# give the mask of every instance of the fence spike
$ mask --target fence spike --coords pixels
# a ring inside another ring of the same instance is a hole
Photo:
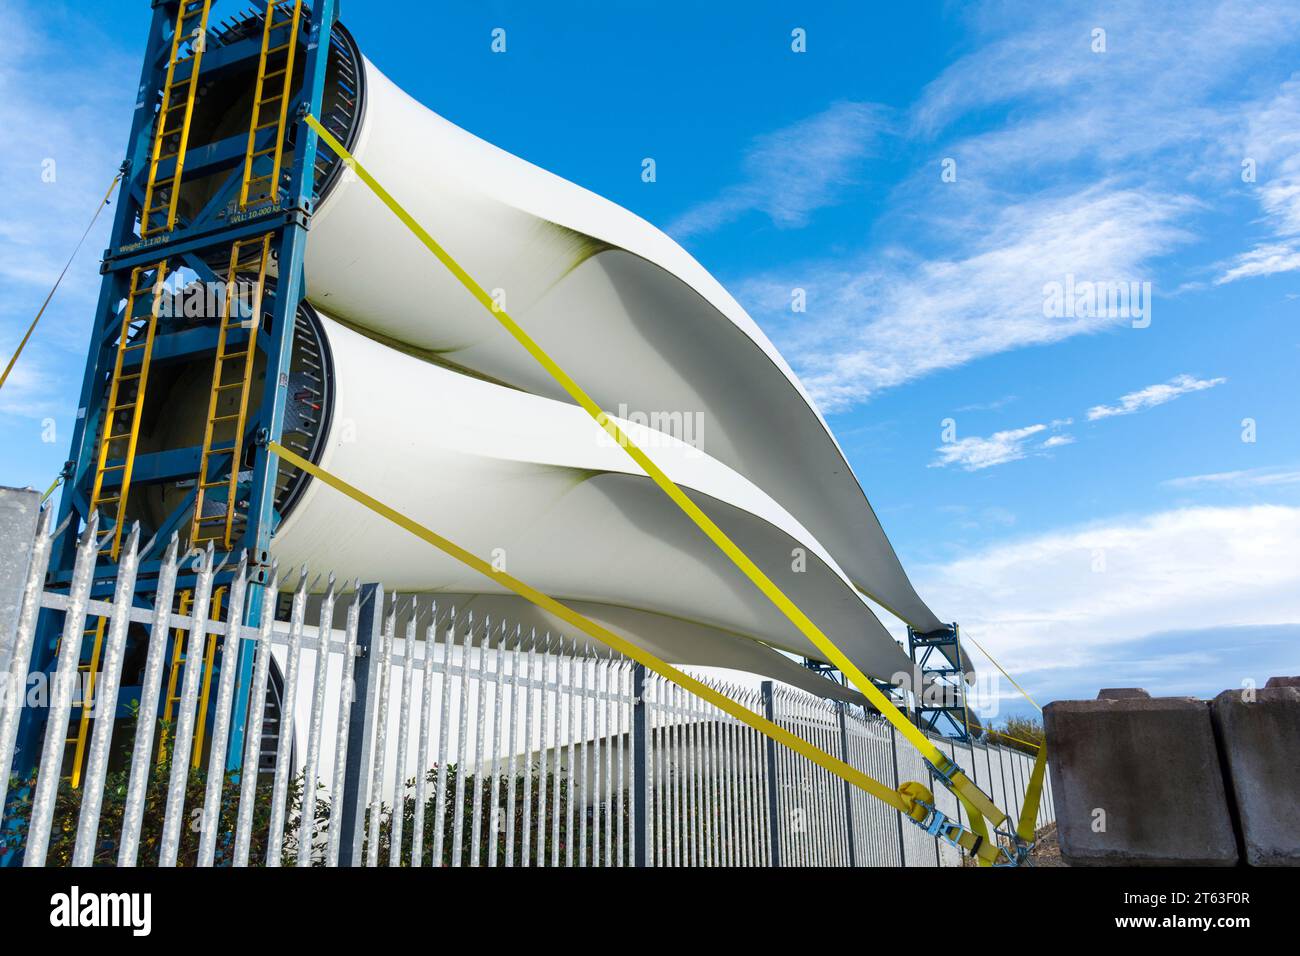
[[[197,862],[199,866],[212,866],[214,861],[222,791],[225,780],[225,770],[229,729],[240,650],[242,646],[241,626],[247,585],[248,553],[242,550],[227,606],[227,633],[222,647],[221,666],[200,829],[200,844]]]
[[[138,845],[154,740],[156,718],[170,626],[171,609],[179,563],[179,540],[177,532],[173,532],[163,558],[158,578],[153,619],[151,625],[128,786],[124,803],[123,826],[118,857],[118,867],[134,867],[137,861]]]
[[[98,832],[111,739],[114,725],[123,659],[138,562],[139,522],[134,522],[128,536],[123,556],[119,563],[110,624],[104,650],[101,675],[96,683],[93,695],[83,696],[82,707],[92,709],[94,728],[88,757],[72,865],[80,867],[92,866],[98,843]]]
[[[199,573],[193,590],[194,598],[191,607],[181,697],[175,733],[171,734],[171,766],[159,853],[159,866],[171,867],[176,865],[183,819],[200,681],[202,674],[214,572],[214,545],[210,540],[200,559]]]
[[[52,549],[51,527],[53,508],[45,508],[40,513],[30,554],[28,571],[22,597],[9,672],[1,676],[5,682],[0,695],[0,809],[6,805],[23,695],[26,684],[39,616],[45,576]]]

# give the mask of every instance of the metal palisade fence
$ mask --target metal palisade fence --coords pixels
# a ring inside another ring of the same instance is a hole
[[[305,574],[284,597],[287,620],[277,620],[279,581],[266,584],[258,625],[231,628],[211,612],[219,604],[227,621],[243,620],[250,589],[242,561],[226,589],[216,592],[212,551],[191,558],[192,587],[177,611],[178,548],[173,540],[161,564],[155,607],[132,606],[140,542],[133,531],[122,550],[111,601],[90,599],[98,553],[95,521],[83,531],[68,593],[44,589],[52,536],[47,510],[32,545],[0,715],[1,854],[25,865],[851,866],[960,866],[960,853],[843,780],[644,668],[609,652],[410,598],[387,598],[378,584],[313,595]],[[885,720],[858,708],[764,681],[760,686],[714,685],[743,704],[885,783],[929,779],[925,763]],[[997,803],[1017,819],[1033,761],[1025,752],[935,738]],[[34,773],[12,775],[23,709],[45,718]],[[60,622],[56,663],[49,674],[29,670],[42,615]],[[251,703],[241,751],[245,773],[229,770],[233,719],[239,695]],[[935,787],[939,809],[964,823],[964,811],[946,789]],[[251,672],[240,680],[238,663],[243,646],[255,647]],[[1040,827],[1055,819],[1049,787],[1039,807]],[[101,652],[89,667],[84,662],[103,619]],[[77,745],[83,706],[91,715]]]

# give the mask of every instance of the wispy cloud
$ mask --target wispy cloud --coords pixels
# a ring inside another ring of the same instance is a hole
[[[1179,477],[1162,482],[1165,486],[1181,489],[1191,489],[1211,487],[1230,488],[1256,488],[1300,484],[1300,470],[1284,468],[1258,468]]]
[[[1097,405],[1087,410],[1087,420],[1093,421],[1110,417],[1132,414],[1170,402],[1184,395],[1213,388],[1226,382],[1227,378],[1199,379],[1187,374],[1181,374],[1167,382],[1154,384],[1122,396],[1115,405]]]
[[[940,467],[951,464],[958,464],[969,472],[1024,458],[1026,453],[1026,443],[1048,427],[1042,423],[1020,428],[998,432],[986,437],[969,437],[939,446],[937,459],[931,467]]]
[[[1068,2],[1030,8],[1016,4],[981,8],[972,25],[984,35],[973,51],[950,65],[930,84],[912,114],[915,134],[937,136],[971,113],[1007,110],[1010,121],[989,132],[960,140],[957,156],[979,166],[980,171],[1085,162],[1114,170],[1138,155],[1165,154],[1164,177],[1204,162],[1207,147],[1216,157],[1229,155],[1223,139],[1237,128],[1239,104],[1225,85],[1258,75],[1259,67],[1271,59],[1287,60],[1286,45],[1300,36],[1300,7],[1260,4],[1245,0],[1190,0],[1177,6],[1160,7],[1138,2],[1114,3],[1099,11],[1094,5]],[[1093,29],[1106,30],[1105,52],[1094,51]],[[1178,155],[1192,141],[1204,147],[1194,154]],[[1252,95],[1250,83],[1240,82],[1241,101]],[[1130,135],[1106,135],[1114,130],[1128,130]]]
[[[967,412],[996,411],[1018,400],[1016,395],[1007,395],[1000,398],[986,402],[974,403],[961,406],[956,409],[957,412]]]
[[[1250,185],[1264,214],[1263,222],[1271,233],[1270,237],[1228,261],[1214,280],[1216,285],[1300,269],[1300,73],[1281,85],[1271,99],[1251,111],[1239,146],[1243,162],[1251,166],[1255,182]]]
[[[981,224],[963,225],[963,252],[953,257],[928,258],[898,247],[870,252],[849,260],[827,259],[742,281],[737,287],[740,298],[752,307],[793,363],[811,394],[828,413],[845,409],[886,388],[1009,349],[1045,344],[1129,323],[1103,314],[1054,317],[1045,316],[1043,286],[1071,274],[1120,281],[1150,274],[1150,262],[1187,238],[1177,221],[1196,203],[1187,196],[1153,194],[1101,184],[1073,192],[1042,195],[987,210]],[[791,288],[807,290],[807,314],[791,315]]]
[[[1264,277],[1272,274],[1295,271],[1300,268],[1300,241],[1286,241],[1261,244],[1234,257],[1224,270],[1214,280],[1214,285],[1221,285],[1243,279]]]
[[[756,139],[745,154],[743,165],[744,180],[686,211],[668,226],[667,231],[680,239],[714,230],[751,212],[764,213],[777,227],[799,227],[807,224],[810,213],[836,202],[838,188],[852,182],[863,160],[870,155],[887,122],[885,109],[869,103],[839,102],[820,113]]]
[[[968,471],[974,471],[1022,459],[1035,452],[1042,452],[1076,443],[1076,436],[1059,430],[1074,423],[1072,418],[1065,418],[996,432],[986,437],[968,437],[942,444],[936,449],[937,457],[929,467],[957,465]],[[1096,405],[1087,410],[1086,417],[1090,421],[1131,414],[1173,401],[1183,395],[1212,388],[1225,383],[1227,378],[1199,379],[1183,373],[1165,383],[1155,384],[1122,396],[1116,405]],[[1039,436],[1050,429],[1053,433],[1039,441]]]
[[[0,206],[0,282],[6,289],[0,304],[0,352],[6,362],[79,238],[121,160],[120,148],[134,101],[132,78],[139,68],[100,33],[94,18],[49,5],[11,3],[0,6],[0,33],[5,37],[7,53],[0,65],[0,127],[6,131],[6,147],[0,154],[0,181],[4,182],[5,200]],[[0,415],[31,419],[71,413],[99,284],[92,257],[105,246],[112,208],[101,216],[0,396]]]
[[[930,467],[959,466],[967,471],[975,471],[1025,458],[1031,453],[1070,444],[1075,440],[1068,434],[1053,434],[1041,441],[1037,440],[1041,434],[1071,424],[1069,419],[1045,423],[1038,423],[1020,428],[996,432],[986,437],[973,436],[942,444],[936,449],[937,457]]]

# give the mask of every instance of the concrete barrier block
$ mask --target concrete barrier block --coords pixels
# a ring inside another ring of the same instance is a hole
[[[1060,848],[1063,858],[1072,865],[1235,865],[1238,852],[1207,703],[1190,698],[1128,698],[1120,700],[1059,701],[1048,704],[1044,713],[1050,772],[1056,806]]]
[[[40,512],[40,493],[34,490],[0,487],[0,673],[7,673],[10,667],[23,591],[25,585]]]
[[[1253,701],[1244,700],[1241,690],[1225,691],[1213,700],[1212,714],[1236,804],[1247,862],[1254,866],[1300,865],[1300,762],[1300,686],[1271,686],[1255,692]]]

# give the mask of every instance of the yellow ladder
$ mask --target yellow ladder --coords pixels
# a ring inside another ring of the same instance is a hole
[[[204,51],[209,12],[212,0],[183,0],[178,9],[160,109],[156,117],[154,139],[144,204],[141,213],[141,238],[174,228],[179,191],[187,149],[202,57]],[[187,57],[192,63],[187,77],[178,81],[175,76],[178,65]],[[169,176],[159,181],[159,170],[162,163],[173,158],[176,165]],[[173,136],[178,137],[173,150],[165,144]]]
[[[115,562],[119,556],[123,529],[126,523],[127,506],[157,323],[157,304],[167,272],[166,260],[155,265],[133,269],[115,348],[115,358],[100,432],[95,475],[90,498],[90,510],[100,510],[104,533],[99,552]],[[76,733],[65,741],[75,748],[71,772],[71,784],[74,789],[79,786],[94,704],[94,689],[108,619],[100,617],[95,625],[84,632],[91,641],[90,663],[79,664],[78,672],[87,674],[83,681],[83,699]],[[124,373],[126,359],[141,352],[138,370]],[[105,489],[107,477],[120,472],[116,488]],[[138,304],[147,297],[149,302],[148,312],[141,315]]]
[[[302,0],[295,0],[287,17],[276,20],[277,13],[283,14],[288,3],[281,0],[269,0],[265,13],[263,35],[248,138],[240,197],[240,209],[251,203],[277,198],[282,167],[285,129],[301,22]],[[266,155],[273,157],[270,174],[253,176],[255,161]],[[256,134],[269,129],[277,130],[271,146],[256,150]],[[273,31],[286,26],[290,28],[288,41],[274,46],[270,45]]]
[[[273,232],[237,242],[231,248],[225,298],[221,318],[190,535],[190,546],[197,549],[210,541],[226,551],[232,550],[236,506],[235,498],[257,340]],[[282,166],[285,128],[302,15],[302,0],[296,0],[289,11],[287,0],[267,0],[240,194],[240,209],[251,202],[276,197]],[[241,275],[256,274],[251,314],[236,320],[233,302]],[[204,516],[204,506],[212,489],[226,487],[226,499],[222,513]],[[224,477],[210,478],[209,469],[212,457],[230,453],[230,470]],[[227,352],[230,332],[243,327],[249,332],[245,348]],[[268,175],[254,176],[256,161],[269,154],[273,167]],[[276,130],[271,146],[256,149],[257,134],[268,129]],[[285,42],[271,46],[274,32],[288,26],[290,35]]]
[[[261,323],[262,305],[273,233],[235,242],[231,249],[201,455],[190,535],[190,548],[199,548],[211,540],[220,550],[231,551],[236,510],[235,499],[241,460],[244,427],[246,423],[258,333]],[[255,274],[250,315],[245,318],[237,314],[234,305],[241,274]],[[203,512],[209,490],[222,487],[227,490],[223,513],[205,516]],[[209,478],[210,460],[225,453],[231,456],[228,474],[222,477]],[[230,333],[242,328],[247,330],[247,340],[242,346],[229,351]]]
[[[195,770],[201,767],[203,745],[205,741],[207,714],[218,641],[217,635],[209,633],[207,639],[204,656],[203,677],[197,711],[191,758],[191,765]],[[186,662],[187,630],[179,627],[174,630],[173,651],[163,715],[164,727],[160,734],[160,758],[167,750],[166,726],[172,721],[174,707],[181,699],[180,687],[183,668]],[[226,588],[217,588],[213,594],[209,620],[216,622],[220,619]],[[179,612],[181,616],[189,616],[193,606],[193,591],[187,589],[181,593]]]
[[[134,268],[116,343],[115,358],[100,434],[95,475],[89,503],[91,511],[99,510],[104,531],[101,553],[116,561],[119,554],[149,372],[157,324],[158,302],[167,273],[167,264],[165,260],[153,266]],[[123,373],[127,357],[141,352],[139,370]],[[106,478],[120,471],[120,478],[115,488],[106,488]],[[138,305],[146,296],[150,297],[148,314],[139,314]],[[146,285],[145,275],[152,276]]]
[[[91,637],[93,641],[91,658],[89,663],[78,664],[78,676],[87,675],[81,678],[82,704],[77,733],[65,740],[65,746],[75,746],[71,775],[71,786],[74,790],[79,787],[93,704],[93,691],[108,619],[100,616],[95,625],[84,630],[83,647],[86,638]],[[107,719],[113,720],[115,716],[110,714]]]

